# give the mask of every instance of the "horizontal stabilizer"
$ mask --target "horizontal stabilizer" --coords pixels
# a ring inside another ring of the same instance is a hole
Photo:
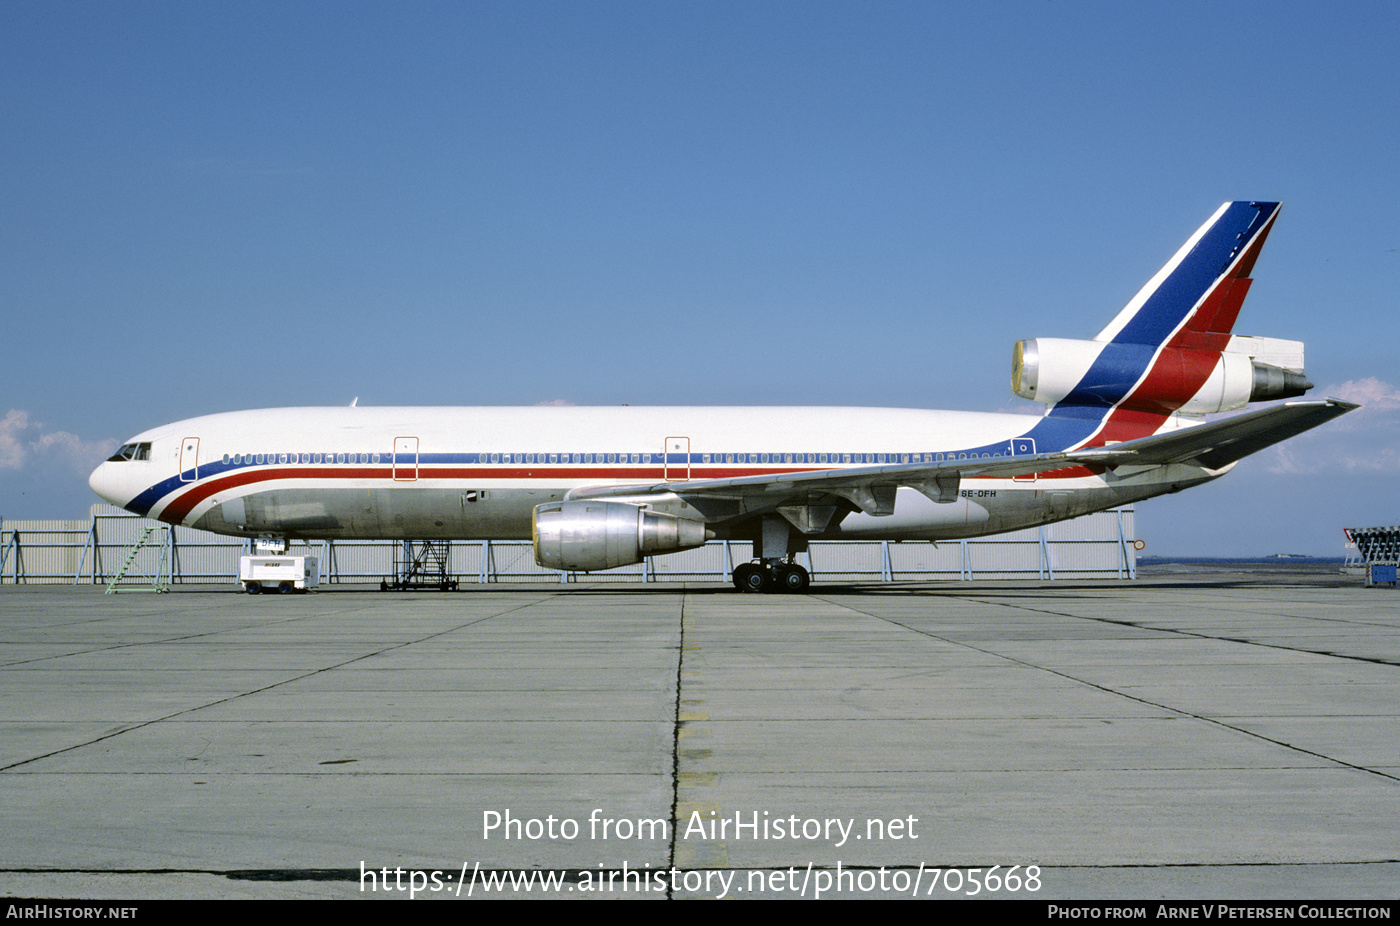
[[[1083,462],[1107,465],[1159,465],[1171,463],[1190,463],[1210,469],[1219,469],[1261,450],[1318,426],[1360,406],[1334,399],[1288,403],[1258,410],[1211,423],[1164,433],[1116,445],[1067,454]]]

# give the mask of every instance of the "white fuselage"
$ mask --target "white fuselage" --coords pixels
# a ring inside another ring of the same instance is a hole
[[[1008,454],[1010,442],[1035,431],[1044,418],[1018,415],[886,408],[750,407],[277,408],[200,417],[154,429],[133,437],[127,446],[145,447],[131,458],[106,461],[91,477],[91,485],[105,499],[142,515],[228,534],[316,538],[528,539],[534,506],[566,498],[576,488],[647,485]],[[1152,467],[1133,474],[1094,472],[1081,467],[1015,478],[965,480],[954,502],[939,504],[912,489],[900,489],[893,514],[877,517],[855,510],[818,535],[824,537],[932,539],[974,536],[1057,520],[1175,490],[1220,474],[1188,466]],[[718,536],[730,536],[744,518],[696,510],[682,495],[653,495],[636,501],[648,508],[705,521]]]

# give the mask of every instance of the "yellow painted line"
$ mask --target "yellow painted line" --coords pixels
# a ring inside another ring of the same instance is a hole
[[[682,785],[696,787],[711,786],[717,784],[718,778],[718,773],[714,771],[708,771],[704,772],[679,772],[678,777]]]
[[[712,802],[681,802],[677,805],[675,865],[681,869],[728,868],[727,843],[720,841],[708,841],[693,834],[688,839],[683,837],[693,816],[698,812],[700,820],[709,821],[720,814],[720,805]]]

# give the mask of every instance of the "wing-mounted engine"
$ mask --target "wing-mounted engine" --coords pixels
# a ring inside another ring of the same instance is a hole
[[[675,552],[703,545],[709,537],[704,523],[649,510],[629,503],[588,500],[577,500],[541,505],[535,508],[532,517],[532,533],[536,563],[547,568],[587,571],[605,569],[641,562],[647,556]]]
[[[1115,407],[1160,414],[1180,413],[1200,415],[1242,408],[1253,402],[1302,396],[1312,385],[1303,373],[1303,342],[1268,338],[1232,336],[1223,350],[1145,344],[1045,338],[1017,341],[1013,352],[1012,387],[1016,395],[1051,405]]]

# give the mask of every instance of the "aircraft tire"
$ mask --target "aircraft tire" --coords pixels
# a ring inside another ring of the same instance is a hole
[[[781,591],[791,593],[805,593],[810,586],[810,576],[806,569],[793,563],[777,567],[776,585]]]
[[[736,568],[734,572],[734,583],[741,591],[758,593],[767,591],[772,588],[772,580],[768,572],[763,566],[753,563],[746,563]]]

